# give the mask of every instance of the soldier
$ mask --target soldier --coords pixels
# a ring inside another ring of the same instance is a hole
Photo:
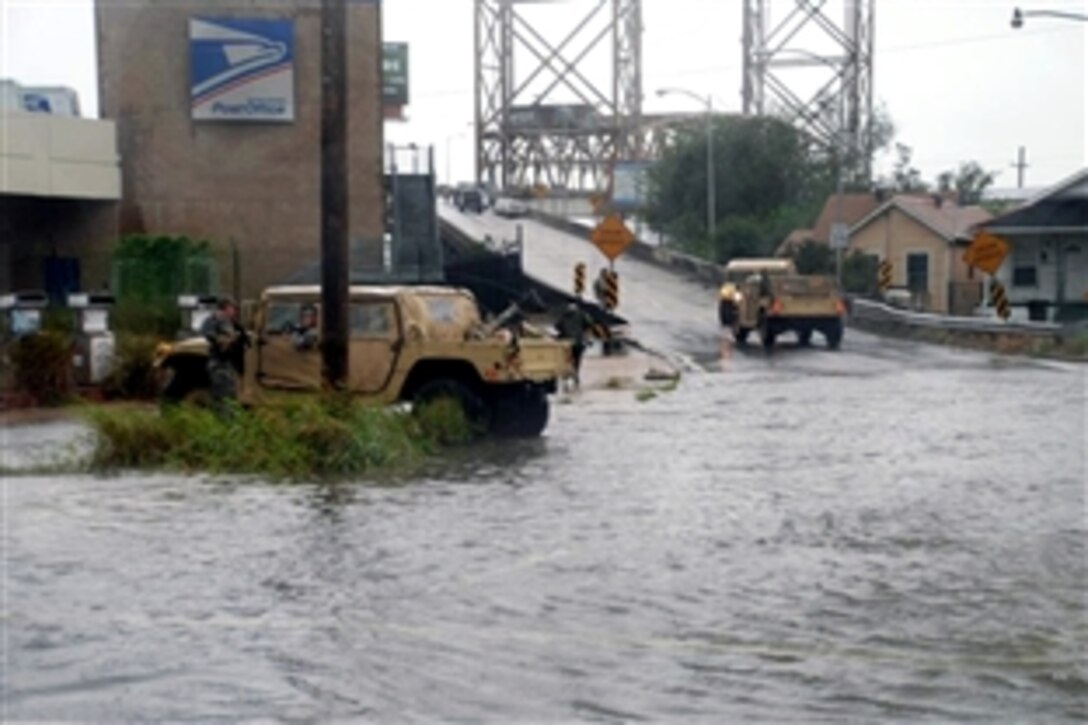
[[[205,320],[200,331],[209,343],[208,370],[214,409],[221,414],[227,413],[227,401],[237,398],[237,376],[243,371],[244,357],[244,349],[248,342],[248,336],[237,320],[237,305],[231,298],[224,298],[219,301],[216,312]]]
[[[571,341],[572,359],[574,371],[573,379],[575,387],[580,387],[580,366],[587,344],[587,334],[592,327],[593,321],[578,303],[570,303],[555,324],[558,338]]]
[[[598,303],[603,306],[605,305],[606,289],[607,287],[606,280],[608,272],[608,268],[602,268],[593,284],[593,289],[594,295]]]
[[[296,350],[303,351],[316,349],[318,341],[317,318],[317,308],[313,305],[305,305],[301,308],[299,324],[292,330],[292,342]]]

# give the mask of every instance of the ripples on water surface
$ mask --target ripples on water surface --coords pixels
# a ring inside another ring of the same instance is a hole
[[[13,719],[153,720],[273,717],[491,721],[592,720],[810,721],[879,720],[1077,721],[1087,716],[1084,373],[1067,369],[943,364],[920,369],[825,355],[768,364],[741,361],[725,373],[693,377],[678,391],[641,406],[627,393],[596,397],[581,406],[559,405],[547,440],[457,452],[450,466],[435,465],[420,478],[387,486],[292,487],[151,477],[16,479],[5,484],[6,716]]]

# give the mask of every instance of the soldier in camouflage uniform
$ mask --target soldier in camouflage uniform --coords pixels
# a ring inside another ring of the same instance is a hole
[[[556,332],[559,339],[570,341],[571,345],[573,376],[573,386],[576,388],[580,387],[580,367],[588,342],[589,335],[594,321],[579,303],[570,303],[556,322]]]
[[[232,299],[226,298],[219,302],[215,313],[207,318],[201,328],[202,335],[208,340],[209,346],[208,370],[214,409],[222,415],[229,410],[229,402],[237,398],[237,379],[242,370],[247,335],[237,320],[237,305]]]

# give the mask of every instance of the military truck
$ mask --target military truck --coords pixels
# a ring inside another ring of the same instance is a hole
[[[813,332],[820,332],[825,338],[829,348],[836,349],[840,346],[844,332],[845,305],[832,279],[820,276],[804,276],[793,274],[776,274],[766,270],[750,276],[737,287],[736,314],[731,325],[736,342],[743,344],[752,330],[758,330],[763,348],[772,349],[780,335],[786,332],[794,332],[802,346],[810,345]]]
[[[797,274],[793,261],[788,259],[778,259],[747,258],[731,260],[722,271],[724,279],[719,294],[719,319],[722,327],[732,327],[737,317],[738,303],[741,297],[741,288],[750,276],[765,273],[771,276]]]
[[[349,389],[364,403],[384,406],[405,402],[420,405],[443,397],[456,399],[474,425],[500,435],[531,437],[541,435],[549,418],[548,394],[556,392],[559,380],[573,374],[570,345],[547,337],[517,334],[499,320],[484,324],[474,296],[464,289],[439,287],[355,287],[350,292]],[[239,381],[239,402],[254,406],[291,393],[318,391],[322,385],[320,344],[299,345],[299,321],[320,313],[321,290],[316,286],[282,286],[267,289],[252,309],[250,327],[251,345],[246,351]],[[164,374],[163,398],[172,403],[207,393],[210,383],[207,371],[208,343],[200,337],[160,345],[155,363]]]

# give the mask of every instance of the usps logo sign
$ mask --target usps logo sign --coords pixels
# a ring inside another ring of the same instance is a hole
[[[294,44],[293,21],[287,20],[224,18],[191,18],[190,22],[191,102],[192,118],[198,120],[265,122],[294,122]]]

